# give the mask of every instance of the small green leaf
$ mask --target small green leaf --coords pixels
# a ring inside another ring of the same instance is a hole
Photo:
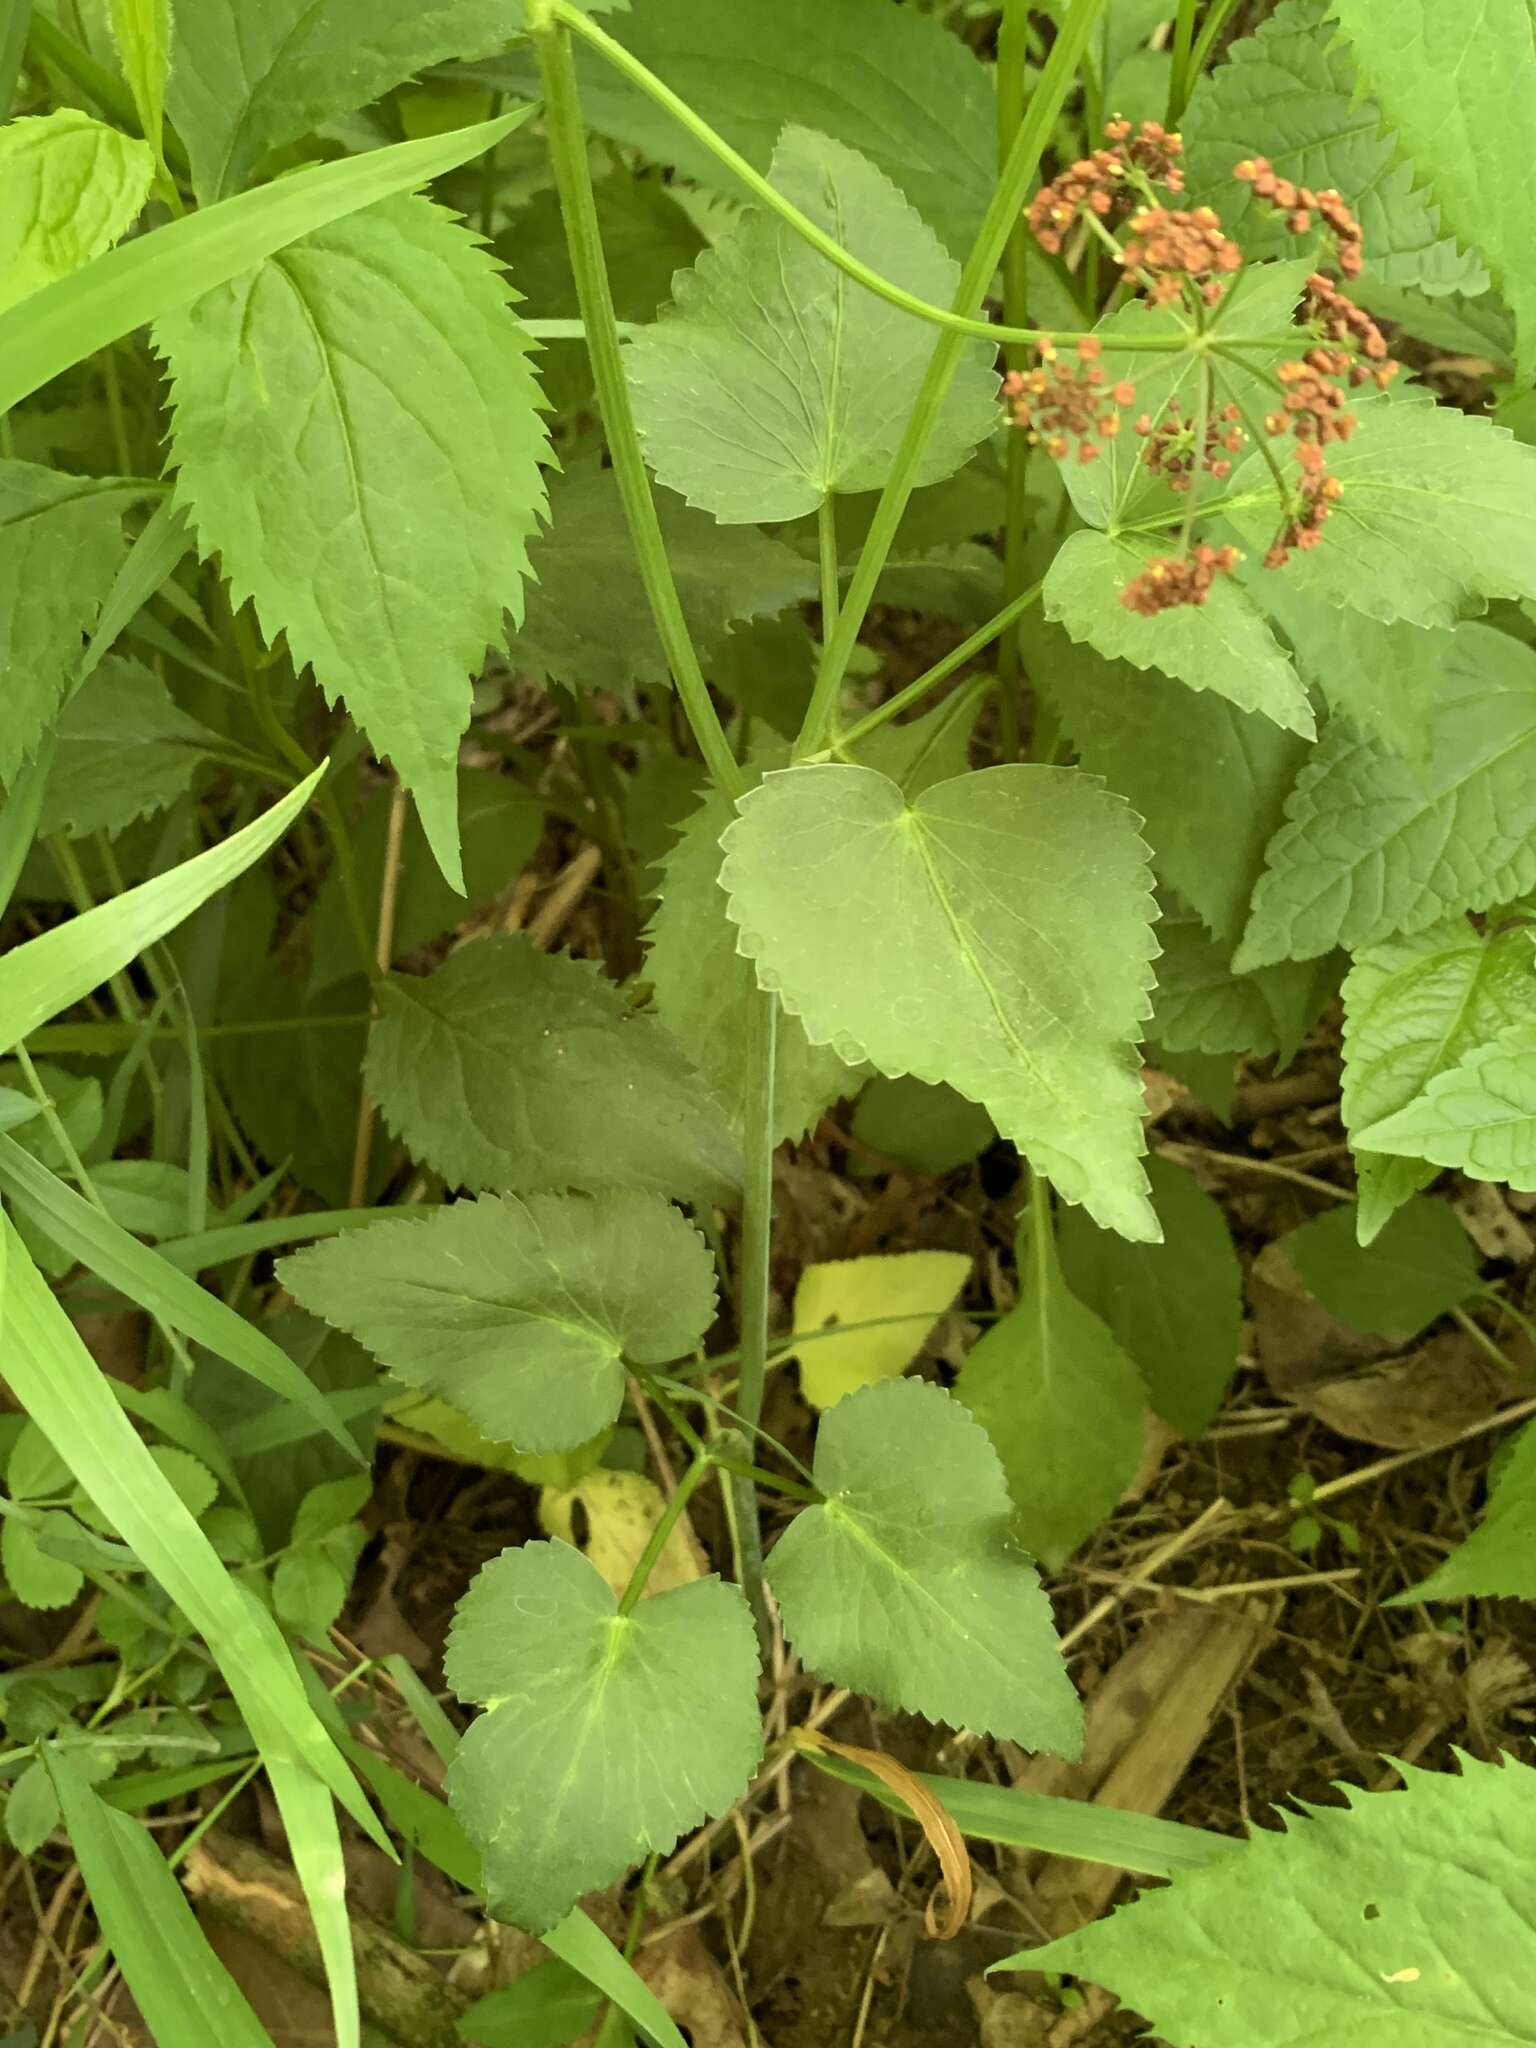
[[[1528,1425],[1501,1449],[1484,1518],[1468,1537],[1428,1577],[1387,1603],[1396,1604],[1444,1599],[1503,1598],[1536,1599],[1536,1425]]]
[[[1453,1210],[1444,1203],[1417,1196],[1395,1212],[1367,1248],[1357,1242],[1354,1216],[1344,1207],[1323,1212],[1279,1241],[1304,1286],[1332,1315],[1358,1329],[1404,1343],[1478,1290],[1480,1282],[1474,1249]]]
[[[956,1383],[956,1393],[984,1428],[998,1453],[1013,1501],[1015,1531],[1031,1553],[1056,1566],[1108,1516],[1134,1476],[1144,1451],[1147,1390],[1139,1372],[1104,1322],[1075,1297],[1062,1276],[1047,1198],[1036,1201],[1019,1239],[1020,1302],[971,1349]]]
[[[366,1075],[369,1092],[414,1156],[431,1165],[451,1187],[638,1187],[688,1199],[727,1201],[740,1180],[740,1156],[722,1115],[670,1038],[655,1020],[628,1014],[622,994],[588,962],[541,953],[522,937],[494,937],[464,946],[430,977],[391,976],[380,986],[380,1015],[370,1038]]]
[[[638,424],[658,478],[722,521],[735,524],[798,518],[833,494],[877,488],[886,476],[932,352],[932,338],[910,316],[852,283],[776,216],[754,209],[674,281],[673,305],[631,343],[627,359]],[[869,266],[927,301],[949,304],[958,282],[959,268],[888,179],[856,151],[805,128],[788,127],[776,148],[768,175],[785,197]],[[967,349],[924,450],[918,483],[932,483],[958,469],[996,424],[994,355],[980,342]]]
[[[1480,935],[1465,918],[1452,918],[1409,939],[1390,941],[1357,954],[1344,985],[1345,1024],[1342,1117],[1353,1144],[1362,1130],[1407,1108],[1439,1076],[1529,1014],[1536,1001],[1536,966],[1530,932],[1522,927]],[[1359,1239],[1371,1243],[1393,1212],[1434,1176],[1435,1168],[1412,1159],[1373,1154],[1356,1143]]]
[[[492,1195],[442,1208],[428,1219],[381,1222],[304,1250],[281,1263],[282,1282],[303,1306],[354,1335],[406,1384],[443,1397],[470,1417],[489,1439],[536,1452],[571,1450],[614,1422],[622,1400],[625,1362],[659,1366],[694,1350],[714,1316],[713,1263],[701,1238],[677,1211],[655,1194],[611,1188],[594,1197],[533,1195],[526,1202]]]
[[[1503,1182],[1520,1191],[1536,1191],[1536,1024],[1526,1021],[1510,1025],[1491,1041],[1471,1049],[1456,1065],[1438,1072],[1404,1107],[1353,1134],[1363,1148],[1459,1168],[1473,1178]]]
[[[1198,1436],[1216,1416],[1238,1362],[1243,1311],[1241,1270],[1223,1212],[1187,1170],[1155,1156],[1147,1162],[1153,1202],[1164,1234],[1161,1245],[1132,1244],[1097,1229],[1079,1212],[1067,1210],[1058,1218],[1058,1247],[1063,1279],[1073,1295],[1103,1322],[1143,1375],[1153,1408],[1188,1437]]]
[[[1252,916],[1233,963],[1241,972],[1287,959],[1306,960],[1339,945],[1354,950],[1427,929],[1457,910],[1480,910],[1518,896],[1536,884],[1536,652],[1489,627],[1472,624],[1457,631],[1430,733],[1429,758],[1422,764],[1408,762],[1340,726],[1331,729],[1299,776],[1254,894]]]
[[[6,1488],[13,1499],[24,1501],[61,1498],[70,1492],[73,1482],[69,1467],[34,1422],[25,1420],[9,1455],[5,1470]]]
[[[1280,1829],[1259,1829],[1203,1869],[1189,1871],[1082,1930],[993,1967],[1070,1972],[1115,1992],[1169,2042],[1206,2048],[1336,2048],[1341,2039],[1390,2042],[1393,2048],[1448,2048],[1461,2043],[1518,2044],[1529,2041],[1536,1972],[1528,1946],[1508,1936],[1525,1925],[1528,1866],[1536,1848],[1536,1771],[1512,1760],[1499,1767],[1460,1755],[1460,1776],[1403,1766],[1404,1790],[1370,1795],[1345,1786],[1346,1805],[1310,1806]]]
[[[70,1605],[84,1585],[82,1572],[73,1564],[47,1554],[40,1548],[32,1524],[10,1514],[0,1525],[0,1572],[12,1594],[26,1606],[46,1611]]]
[[[1230,577],[1216,577],[1206,604],[1176,607],[1149,618],[1128,609],[1121,600],[1125,588],[1156,558],[1170,553],[1169,543],[1082,531],[1069,538],[1056,555],[1045,580],[1044,602],[1046,618],[1060,622],[1072,638],[1141,670],[1158,669],[1195,690],[1212,690],[1243,709],[1261,713],[1282,727],[1310,739],[1316,727],[1307,697],[1290,658],[1245,590]]]
[[[155,169],[152,149],[68,106],[45,116],[12,120],[0,129],[0,312],[73,271],[114,244],[132,224],[145,202]]]
[[[814,1470],[825,1503],[801,1511],[770,1554],[768,1576],[796,1654],[819,1677],[869,1693],[881,1704],[1074,1757],[1081,1746],[1081,1708],[1056,1648],[1049,1609],[1032,1565],[1012,1541],[1007,1483],[989,1438],[951,1396],[922,1381],[899,1379],[862,1389],[831,1408],[819,1426]]]
[[[296,666],[310,665],[327,697],[345,701],[417,800],[429,842],[449,883],[460,886],[454,766],[470,710],[470,676],[501,632],[503,611],[520,617],[527,539],[546,503],[540,462],[548,450],[526,336],[509,309],[510,289],[470,234],[427,200],[402,195],[311,233],[256,269],[159,321],[155,340],[170,365],[176,491],[206,553],[218,552],[236,603],[252,597],[267,640],[285,635]],[[304,432],[294,436],[289,409],[302,405]]]
[[[551,1956],[520,1973],[512,1983],[482,1996],[459,2017],[459,2037],[479,2048],[564,2048],[588,2035],[596,2025],[603,2005],[601,1994],[568,1965]]]
[[[306,1492],[295,1513],[290,1540],[295,1546],[316,1543],[341,1530],[365,1507],[372,1493],[371,1474],[350,1474],[340,1479],[320,1482]]]
[[[929,787],[910,805],[890,779],[867,768],[827,764],[771,773],[741,800],[721,875],[744,951],[817,1043],[829,1043],[849,1062],[867,1059],[882,1072],[947,1082],[986,1107],[997,1125],[1074,1201],[1128,1236],[1156,1233],[1140,1169],[1140,1089],[1133,1047],[1147,1009],[1151,937],[1143,851],[1129,808],[1081,771],[1008,764]]]
[[[47,1769],[41,1760],[33,1760],[13,1783],[5,1802],[5,1829],[12,1846],[21,1857],[29,1858],[39,1850],[59,1823],[60,1815],[59,1803]]]
[[[161,679],[138,662],[109,655],[70,699],[59,718],[37,829],[39,837],[60,833],[76,839],[101,830],[112,836],[137,819],[168,807],[184,794],[215,736],[205,725],[180,710]]]
[[[584,1556],[567,1544],[538,1542],[504,1552],[481,1570],[457,1609],[444,1662],[448,1683],[459,1696],[488,1709],[470,1728],[448,1773],[449,1803],[484,1855],[485,1891],[494,1911],[535,1933],[550,1929],[585,1894],[608,1884],[652,1850],[666,1852],[682,1834],[729,1807],[742,1794],[762,1752],[756,1693],[758,1660],[750,1614],[739,1592],[712,1577],[654,1595],[621,1616],[616,1597]]]
[[[331,1554],[329,1547],[316,1544],[287,1552],[278,1562],[273,1573],[272,1592],[275,1611],[283,1624],[311,1643],[325,1646],[329,1631],[341,1613],[350,1586],[356,1548],[361,1546],[362,1533],[359,1529],[352,1556],[344,1564]]]

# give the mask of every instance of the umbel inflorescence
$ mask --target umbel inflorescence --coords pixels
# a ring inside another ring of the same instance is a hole
[[[1133,422],[1145,469],[1191,499],[1177,554],[1155,560],[1121,594],[1127,608],[1149,616],[1176,605],[1206,603],[1217,577],[1233,571],[1238,550],[1197,541],[1192,531],[1203,476],[1222,481],[1249,440],[1291,441],[1295,467],[1290,475],[1268,456],[1281,508],[1278,530],[1264,558],[1265,568],[1281,568],[1295,551],[1315,547],[1344,487],[1328,468],[1328,447],[1348,439],[1357,421],[1347,404],[1349,390],[1370,383],[1384,389],[1398,369],[1375,322],[1321,266],[1308,280],[1297,314],[1302,352],[1274,370],[1275,401],[1259,421],[1235,399],[1222,400],[1210,353],[1202,360],[1202,396],[1194,410],[1172,399],[1156,417],[1144,410]],[[1162,307],[1182,307],[1198,332],[1243,264],[1243,254],[1211,207],[1183,208],[1182,140],[1158,123],[1115,120],[1105,126],[1106,146],[1071,164],[1037,194],[1028,209],[1028,226],[1042,250],[1059,254],[1074,228],[1103,242],[1122,271],[1121,291]],[[1007,373],[1002,390],[1014,422],[1053,456],[1091,463],[1120,431],[1136,390],[1127,380],[1108,385],[1099,337],[1085,334],[1067,354],[1047,340],[1036,344],[1034,365]],[[1364,252],[1359,224],[1341,194],[1294,183],[1258,156],[1239,163],[1233,171],[1299,235],[1321,231],[1329,263],[1346,281],[1360,275]]]

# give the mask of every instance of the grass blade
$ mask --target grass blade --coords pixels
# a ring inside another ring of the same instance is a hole
[[[85,681],[149,599],[159,590],[193,546],[193,536],[183,514],[168,495],[160,499],[126,555],[109,590],[79,670],[76,685]]]
[[[105,1804],[55,1747],[43,1752],[80,1871],[103,1934],[159,2048],[203,2048],[215,2041],[223,2048],[272,2048],[271,2039],[204,1935],[178,1882],[149,1834],[135,1820]]]
[[[0,411],[8,409],[74,364],[164,313],[217,287],[307,233],[400,191],[409,190],[493,147],[534,110],[526,106],[496,120],[391,146],[298,172],[191,214],[114,248],[0,314]]]
[[[0,961],[0,1051],[10,1046],[103,983],[258,859],[284,832],[318,786],[325,763],[244,829],[182,864],[16,947]]]

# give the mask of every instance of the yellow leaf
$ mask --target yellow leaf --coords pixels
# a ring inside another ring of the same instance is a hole
[[[971,1259],[967,1254],[940,1251],[885,1254],[810,1265],[801,1275],[794,1302],[794,1328],[798,1336],[840,1328],[840,1334],[807,1341],[799,1351],[801,1391],[812,1405],[822,1410],[861,1386],[900,1375],[917,1355],[939,1317],[951,1306],[969,1274]]]
[[[636,1473],[598,1468],[567,1489],[546,1486],[539,1500],[539,1521],[548,1535],[582,1549],[615,1593],[621,1595],[667,1503],[654,1482]],[[646,1597],[702,1578],[708,1567],[687,1526],[686,1514],[669,1536],[646,1584]],[[585,1514],[585,1530],[578,1532],[574,1510],[579,1503]]]

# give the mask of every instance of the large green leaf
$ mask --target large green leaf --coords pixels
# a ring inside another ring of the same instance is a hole
[[[1361,734],[1398,753],[1419,758],[1427,752],[1435,706],[1454,643],[1450,631],[1424,628],[1407,620],[1382,621],[1358,610],[1344,609],[1308,593],[1289,575],[1258,571],[1247,585],[1289,642],[1298,671],[1332,712],[1347,719]]]
[[[1044,605],[1047,618],[1059,622],[1074,640],[1086,642],[1102,654],[1142,670],[1159,669],[1196,691],[1213,691],[1244,710],[1261,713],[1283,728],[1310,738],[1316,728],[1307,696],[1291,660],[1248,592],[1231,577],[1217,576],[1205,604],[1174,607],[1148,618],[1123,604],[1122,592],[1156,558],[1169,554],[1169,543],[1085,531],[1072,535],[1057,553],[1045,578]]]
[[[0,726],[0,781],[11,782],[50,724],[80,663],[82,635],[92,628],[123,554],[121,517],[141,491],[114,480],[70,475],[32,464],[0,460],[0,666],[8,680],[5,717]]]
[[[1061,1271],[1047,1199],[1035,1203],[1019,1240],[1020,1303],[982,1335],[965,1360],[955,1392],[986,1430],[1000,1458],[1014,1505],[1014,1528],[1026,1548],[1055,1567],[1106,1518],[1130,1483],[1142,1458],[1147,1387],[1108,1325],[1073,1295]]]
[[[1254,894],[1251,918],[1234,963],[1240,970],[1319,955],[1340,944],[1352,950],[1429,928],[1454,911],[1483,909],[1536,887],[1536,652],[1490,628],[1468,624],[1455,635],[1430,732],[1428,761],[1408,762],[1343,727],[1331,729],[1298,779]]]
[[[237,603],[251,596],[269,642],[284,634],[296,665],[310,664],[325,694],[346,704],[416,798],[428,839],[448,881],[461,887],[455,776],[458,743],[470,716],[470,675],[500,632],[503,611],[520,616],[527,539],[546,503],[539,461],[548,451],[526,335],[508,309],[509,288],[471,235],[424,199],[401,195],[309,235],[260,267],[159,322],[155,341],[170,365],[176,490],[206,552],[217,552]]]
[[[1536,2040],[1536,1949],[1528,1942],[1528,1869],[1536,1848],[1536,1771],[1512,1760],[1500,1767],[1461,1757],[1459,1776],[1403,1766],[1404,1790],[1370,1795],[1346,1786],[1347,1806],[1307,1807],[1281,1829],[1262,1829],[1201,1870],[1186,1873],[1095,1924],[996,1966],[1070,1972],[1113,1989],[1175,2048],[1335,2048],[1343,2039],[1398,2048],[1513,2048]]]
[[[57,833],[76,838],[100,831],[113,835],[139,818],[168,807],[185,794],[209,747],[218,745],[214,732],[178,708],[162,680],[140,663],[115,656],[105,659],[69,700],[58,720],[37,829],[39,837]]]
[[[457,1609],[445,1660],[445,1676],[455,1693],[488,1709],[469,1729],[449,1770],[447,1785],[452,1808],[483,1854],[486,1896],[497,1913],[536,1933],[553,1927],[582,1896],[609,1883],[653,1850],[666,1852],[683,1833],[730,1806],[744,1790],[762,1752],[756,1692],[758,1659],[751,1617],[740,1592],[712,1577],[654,1595],[621,1616],[616,1597],[591,1563],[570,1545],[538,1542],[504,1552],[481,1570]]]
[[[706,798],[663,863],[660,905],[650,927],[646,967],[658,1016],[706,1080],[736,1132],[741,1133],[746,1108],[748,1012],[753,988],[752,969],[739,953],[720,880],[720,839],[734,815],[729,800],[718,792]],[[775,1140],[798,1139],[831,1103],[857,1086],[857,1075],[831,1046],[811,1044],[798,1017],[778,1007],[773,1127]]]
[[[771,1552],[767,1574],[796,1654],[818,1676],[868,1693],[881,1704],[1067,1755],[1079,1753],[1082,1709],[1057,1651],[1049,1608],[1031,1563],[1012,1540],[1007,1483],[992,1444],[959,1403],[936,1387],[917,1380],[893,1379],[854,1391],[828,1411],[819,1426],[814,1471],[825,1502],[802,1510]]]
[[[1523,168],[1536,150],[1536,63],[1529,0],[1487,0],[1474,9],[1441,7],[1428,0],[1336,0],[1332,9],[1353,42],[1363,75],[1416,168],[1435,194],[1445,226],[1484,255],[1494,281],[1516,314],[1522,375],[1528,381],[1536,361],[1536,196]]]
[[[534,580],[527,593],[527,614],[510,647],[514,661],[549,681],[621,691],[637,680],[664,680],[667,670],[612,471],[580,461],[550,483],[550,529],[530,544],[529,559]],[[706,660],[733,622],[771,615],[814,593],[815,571],[791,549],[749,528],[722,530],[711,517],[686,505],[677,495],[660,489],[655,495],[668,558],[691,633]]]
[[[674,282],[673,305],[631,343],[627,358],[638,422],[652,466],[661,480],[726,523],[795,519],[835,493],[877,489],[886,475],[932,352],[932,338],[911,316],[855,285],[776,216],[754,209]],[[886,176],[858,153],[823,135],[790,126],[776,148],[769,176],[786,198],[871,267],[929,302],[950,303],[960,274],[957,266]],[[979,343],[967,349],[924,448],[918,483],[932,483],[956,470],[996,426],[994,352]]]
[[[1536,968],[1530,931],[1522,926],[1480,934],[1465,918],[1450,918],[1409,939],[1390,941],[1358,953],[1344,983],[1343,1122],[1355,1141],[1362,1130],[1408,1108],[1438,1076],[1530,1014],[1536,1003]],[[1372,1153],[1356,1144],[1360,1241],[1370,1243],[1397,1208],[1433,1177],[1436,1169],[1417,1160]]]
[[[1052,624],[1033,620],[1022,638],[1031,680],[1048,694],[1083,763],[1126,799],[1142,818],[1155,869],[1229,946],[1237,941],[1268,842],[1281,822],[1284,800],[1308,751],[1305,741],[1254,712],[1245,712],[1213,690],[1194,691],[1151,670],[1140,673],[1127,662],[1111,662]]]
[[[1397,1211],[1368,1247],[1358,1242],[1354,1219],[1345,1206],[1326,1210],[1277,1241],[1302,1284],[1333,1316],[1355,1328],[1404,1343],[1480,1289],[1476,1254],[1454,1211],[1444,1202],[1417,1196]]]
[[[1238,1362],[1243,1311],[1241,1270],[1223,1212],[1186,1169],[1154,1156],[1147,1168],[1164,1242],[1158,1245],[1133,1244],[1098,1230],[1080,1212],[1066,1211],[1058,1218],[1058,1249],[1064,1283],[1081,1304],[1101,1320],[1142,1374],[1153,1408],[1187,1436],[1198,1436],[1217,1414]]]
[[[128,230],[145,202],[154,170],[153,154],[145,144],[68,107],[44,116],[11,121],[0,130],[0,311],[104,252]]]
[[[380,1015],[370,1038],[366,1074],[369,1092],[412,1153],[441,1174],[449,1186],[496,1187],[522,1192],[538,1188],[632,1186],[691,1199],[729,1201],[740,1176],[740,1154],[721,1113],[660,1023],[628,1014],[623,995],[588,962],[540,953],[524,938],[496,937],[465,945],[430,977],[390,976],[380,987]]]
[[[826,764],[772,773],[740,801],[721,876],[744,951],[817,1043],[830,1044],[850,1063],[866,1059],[883,1072],[946,1082],[979,1103],[1065,1195],[1128,1236],[1156,1236],[1141,1169],[1140,1089],[1133,1047],[1146,1013],[1152,940],[1144,852],[1129,808],[1082,771],[1007,764],[934,785],[908,804],[895,782],[869,768]]]
[[[1528,1016],[1463,1055],[1458,1063],[1435,1074],[1404,1107],[1358,1130],[1353,1137],[1364,1149],[1459,1168],[1474,1178],[1504,1182],[1521,1191],[1536,1191],[1536,1024]]]
[[[1486,1514],[1472,1533],[1425,1579],[1396,1600],[1426,1601],[1435,1599],[1502,1598],[1536,1599],[1536,1424],[1524,1427],[1496,1468]]]
[[[1198,918],[1175,908],[1161,918],[1156,931],[1162,950],[1156,965],[1157,985],[1148,1036],[1173,1053],[1262,1055],[1277,1054],[1282,1067],[1288,1065],[1336,986],[1341,955],[1303,963],[1289,962],[1243,974],[1233,973],[1228,945],[1213,939]]]
[[[565,1451],[590,1440],[616,1419],[623,1395],[624,1363],[659,1366],[696,1349],[715,1313],[713,1263],[704,1242],[678,1211],[654,1194],[611,1188],[595,1196],[486,1197],[441,1208],[427,1219],[382,1222],[303,1250],[281,1263],[282,1282],[302,1306],[357,1337],[405,1383],[440,1396],[468,1415],[488,1438],[534,1452]]]
[[[1438,295],[1455,291],[1478,293],[1487,283],[1480,264],[1441,232],[1438,208],[1415,181],[1415,168],[1400,157],[1394,137],[1383,132],[1381,112],[1360,90],[1349,46],[1329,25],[1329,0],[1286,0],[1255,32],[1230,43],[1226,61],[1209,71],[1193,93],[1182,123],[1188,203],[1213,205],[1250,260],[1294,253],[1299,244],[1286,228],[1284,214],[1256,199],[1251,186],[1231,176],[1236,163],[1262,154],[1284,176],[1317,190],[1333,188],[1343,194],[1361,222],[1369,279]]]

